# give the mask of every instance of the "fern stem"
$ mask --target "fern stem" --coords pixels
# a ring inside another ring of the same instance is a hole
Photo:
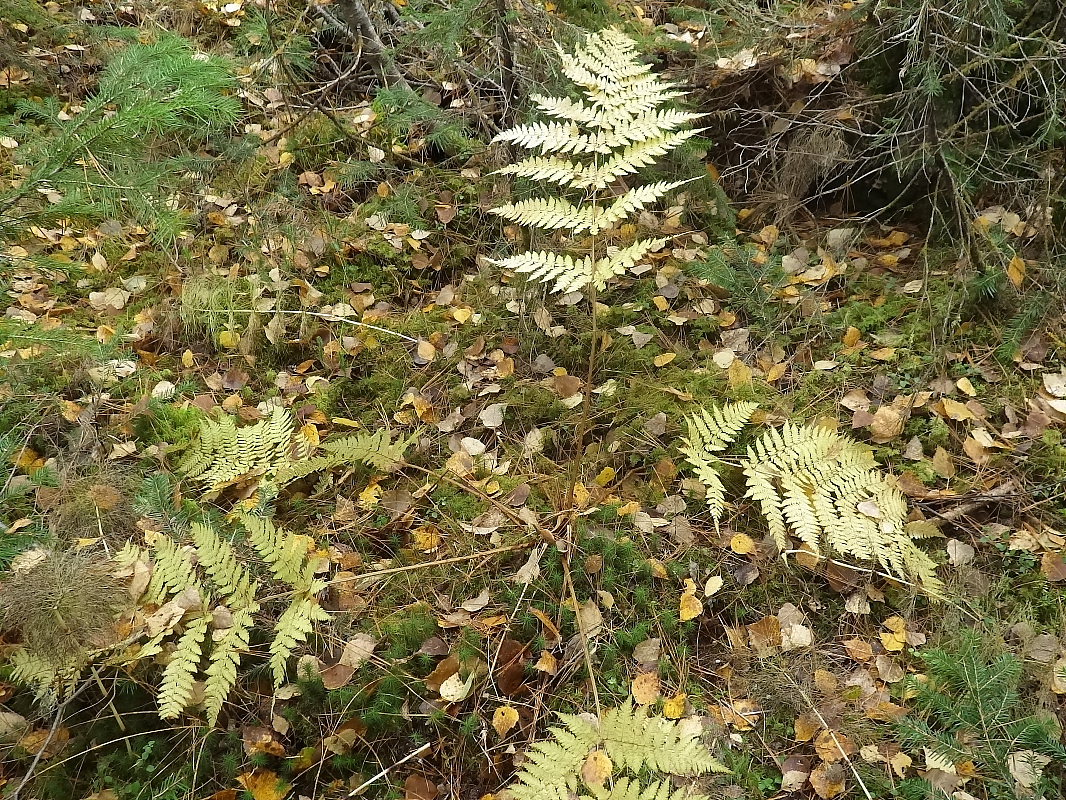
[[[385,328],[333,314],[301,310],[282,310],[273,310],[271,314],[306,315],[332,322],[340,322],[359,327],[370,329],[380,333],[391,335],[417,345],[418,340],[404,334]],[[240,313],[253,314],[260,313],[250,309],[226,309],[230,313]],[[211,309],[199,308],[190,308],[189,310],[201,313],[209,313]]]

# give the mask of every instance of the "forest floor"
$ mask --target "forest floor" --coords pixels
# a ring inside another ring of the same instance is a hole
[[[0,252],[6,310],[0,334],[0,429],[6,449],[0,540],[7,585],[33,555],[58,550],[98,563],[155,530],[143,496],[147,482],[215,519],[262,501],[255,475],[208,494],[177,469],[206,418],[224,414],[250,425],[282,404],[311,448],[352,432],[385,430],[408,443],[405,461],[394,469],[353,466],[290,484],[272,501],[276,524],[307,538],[328,615],[296,649],[280,690],[264,666],[268,638],[253,631],[237,685],[213,731],[196,714],[161,723],[154,696],[163,656],[89,668],[72,699],[40,704],[8,674],[0,686],[3,795],[46,798],[340,798],[358,794],[419,800],[497,795],[558,712],[591,712],[635,701],[670,719],[697,719],[728,772],[701,779],[699,790],[713,797],[1006,797],[1057,796],[1065,763],[1024,731],[1039,728],[1060,746],[1066,688],[1066,483],[1066,358],[1061,317],[1018,322],[1024,292],[997,299],[960,265],[964,250],[921,218],[850,219],[829,209],[781,218],[770,208],[694,187],[663,208],[640,213],[640,229],[670,239],[642,274],[623,277],[596,297],[597,339],[591,333],[587,298],[553,294],[488,262],[521,236],[484,213],[507,197],[503,153],[464,131],[472,150],[447,156],[425,137],[432,127],[379,103],[351,103],[336,120],[291,104],[282,73],[267,81],[260,57],[224,9],[196,12],[195,45],[231,59],[245,116],[227,149],[216,149],[210,178],[179,196],[190,215],[187,232],[165,247],[134,217],[28,228]],[[779,554],[745,498],[716,526],[679,448],[687,413],[729,400],[758,402],[757,427],[804,421],[863,441],[909,500],[911,519],[935,522],[940,536],[921,541],[946,588],[937,599],[871,565]],[[18,45],[50,76],[59,103],[75,107],[91,90],[102,38],[32,39]],[[9,92],[41,92],[41,77],[13,65],[4,73]],[[1025,224],[1000,207],[974,223],[1009,231]],[[337,168],[357,151],[376,169],[356,182]],[[154,20],[112,8],[118,22],[153,37]],[[1009,280],[1022,287],[1042,265],[1019,259]],[[24,142],[0,137],[4,170]],[[74,6],[51,4],[64,21],[88,23]],[[598,350],[588,409],[583,403],[592,346]],[[10,629],[0,645],[11,652],[25,642]],[[269,631],[276,609],[264,601],[262,631]],[[584,453],[576,452],[574,431],[585,426]],[[940,693],[923,706],[921,685]]]

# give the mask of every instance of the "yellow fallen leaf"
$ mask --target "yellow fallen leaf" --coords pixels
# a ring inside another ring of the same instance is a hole
[[[723,587],[724,582],[721,576],[711,576],[706,582],[704,588],[704,595],[708,598],[714,595]]]
[[[591,788],[596,789],[602,788],[613,772],[613,765],[606,753],[601,750],[594,750],[589,754],[581,768],[581,777],[584,783]]]
[[[291,787],[286,783],[278,778],[277,774],[272,771],[263,769],[257,769],[252,772],[242,774],[238,776],[238,780],[254,800],[283,800],[289,793]]]
[[[956,386],[965,394],[970,397],[976,397],[977,392],[971,381],[968,378],[964,377],[956,381]]]
[[[430,553],[438,549],[442,542],[442,536],[440,530],[434,525],[427,524],[415,528],[412,532],[413,543],[415,548],[423,552]]]
[[[695,597],[696,589],[695,582],[691,579],[686,579],[685,583],[686,587],[680,598],[679,609],[679,617],[682,622],[691,620],[699,616],[703,611],[702,603]]]
[[[753,539],[746,534],[740,533],[736,533],[730,540],[730,548],[736,553],[740,555],[747,555],[755,552],[756,545]]]
[[[359,495],[358,502],[361,507],[367,509],[373,508],[379,501],[382,494],[382,490],[379,484],[380,477],[374,477],[368,484]]]
[[[727,372],[727,377],[728,383],[731,389],[737,389],[752,383],[752,370],[743,361],[738,358],[733,361],[730,365]]]
[[[853,347],[861,340],[861,331],[856,327],[850,326],[844,335],[842,342],[846,347]]]
[[[975,418],[973,414],[966,405],[958,401],[944,397],[941,402],[941,406],[945,415],[956,421],[962,421],[971,420]]]
[[[1020,257],[1016,256],[1012,258],[1007,267],[1007,275],[1011,282],[1016,288],[1020,288],[1024,280],[1026,273],[1026,266],[1024,261]]]
[[[239,346],[241,339],[240,335],[238,332],[230,330],[220,331],[218,335],[218,345],[227,349],[234,349]]]
[[[519,715],[517,710],[510,706],[505,705],[497,708],[493,715],[492,724],[498,735],[502,738],[519,722]]]
[[[679,719],[684,715],[687,704],[687,695],[683,692],[678,693],[664,702],[663,709],[663,716],[669,719]]]
[[[673,352],[669,352],[658,355],[653,360],[653,362],[656,367],[661,367],[673,361],[677,356],[677,354]]]
[[[615,479],[616,473],[614,469],[610,467],[604,467],[598,474],[594,480],[595,484],[600,487],[604,487]]]

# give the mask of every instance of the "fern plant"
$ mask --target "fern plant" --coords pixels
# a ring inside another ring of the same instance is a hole
[[[823,551],[877,563],[891,575],[909,579],[933,594],[940,590],[934,563],[913,541],[926,533],[926,526],[906,523],[907,506],[904,494],[886,480],[868,448],[850,438],[823,427],[786,424],[779,430],[770,428],[752,442],[739,463],[746,481],[746,497],[755,501],[779,550],[791,550],[790,536],[796,536],[809,551],[819,556]],[[726,488],[721,476],[726,464],[718,455],[735,443],[758,406],[747,402],[709,407],[689,415],[681,449],[698,480],[704,485],[710,514],[717,525],[726,509]]]
[[[268,416],[251,425],[237,426],[234,416],[226,415],[217,420],[204,420],[197,440],[186,451],[177,468],[189,478],[217,492],[241,480],[258,479],[278,487],[310,474],[344,464],[362,463],[381,469],[390,469],[401,463],[407,442],[393,441],[386,430],[371,433],[362,431],[323,444],[321,453],[312,455],[307,440],[294,433],[295,423],[290,411],[276,405]]]
[[[586,36],[585,42],[571,54],[560,52],[563,73],[583,95],[582,100],[534,95],[531,100],[551,121],[521,125],[498,134],[493,141],[513,144],[538,153],[502,169],[498,173],[554,184],[551,196],[531,198],[493,208],[491,212],[507,220],[539,230],[569,232],[564,251],[531,250],[493,263],[543,282],[555,281],[553,291],[603,290],[610,279],[635,267],[648,253],[663,246],[664,239],[640,239],[625,247],[598,252],[596,237],[688,181],[664,181],[622,190],[601,202],[603,194],[700,131],[682,127],[702,115],[662,107],[683,94],[651,72],[650,66],[639,62],[635,43],[617,30],[606,30]],[[592,241],[586,246],[574,238],[587,233]]]
[[[584,716],[560,715],[564,725],[550,729],[551,738],[533,744],[525,753],[526,760],[508,790],[516,800],[567,800],[577,795],[590,795],[600,800],[703,800],[704,796],[673,788],[667,776],[696,776],[710,772],[727,772],[726,768],[714,759],[693,730],[674,721],[648,715],[645,709],[627,701],[623,706],[607,710],[600,719],[587,720]]]
[[[1061,798],[1061,768],[1066,765],[1066,750],[1061,743],[1062,728],[1052,714],[1038,715],[1029,714],[1022,690],[1023,663],[1015,655],[995,651],[995,642],[985,640],[975,631],[965,631],[957,641],[919,653],[927,668],[927,680],[908,679],[905,689],[914,696],[913,711],[896,724],[903,745],[913,752],[930,752],[947,764],[973,763],[984,780],[966,788],[984,797]],[[1015,774],[1024,760],[1044,768],[1035,770],[1033,785],[1018,787]],[[919,779],[910,780],[926,791],[909,796],[942,797],[942,791]]]
[[[161,615],[164,623],[137,651],[135,662],[162,653],[168,640],[173,645],[159,688],[160,717],[172,720],[193,705],[197,679],[203,682],[202,705],[209,724],[214,725],[225,701],[236,682],[241,658],[247,649],[256,614],[260,611],[259,584],[250,567],[253,561],[237,552],[212,524],[194,523],[180,539],[161,532],[149,535],[147,551],[130,544],[117,557],[120,563],[130,564],[147,557],[153,570],[142,601],[153,607],[177,608],[176,613]],[[317,599],[327,583],[317,577],[309,555],[311,539],[276,528],[268,517],[241,513],[237,519],[263,566],[290,601],[276,623],[269,648],[271,672],[276,686],[285,681],[288,660],[297,646],[306,640],[317,622],[328,618]]]
[[[149,228],[158,240],[169,243],[181,232],[184,216],[173,202],[182,174],[198,166],[192,159],[170,156],[167,148],[176,141],[196,142],[211,133],[224,131],[238,120],[241,106],[233,94],[237,84],[223,62],[196,52],[184,38],[163,33],[153,42],[128,44],[109,60],[92,95],[80,112],[72,116],[53,100],[18,102],[14,115],[0,119],[0,132],[18,142],[15,166],[21,178],[14,187],[0,194],[0,236],[16,236],[32,225],[47,227],[71,219],[89,222],[130,217]]]

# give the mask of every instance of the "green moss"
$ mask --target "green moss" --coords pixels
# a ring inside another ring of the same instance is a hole
[[[137,437],[144,442],[150,444],[165,442],[177,448],[182,448],[197,437],[204,415],[198,408],[191,406],[184,408],[156,400],[151,400],[147,412],[136,417],[134,421],[134,427]]]
[[[449,485],[441,485],[433,493],[434,510],[427,515],[439,519],[469,522],[477,517],[486,510],[486,504],[471,493]]]
[[[390,660],[405,659],[417,651],[437,630],[436,620],[428,608],[421,604],[406,608],[379,621],[380,638],[387,641],[387,647],[381,652],[384,658]]]

